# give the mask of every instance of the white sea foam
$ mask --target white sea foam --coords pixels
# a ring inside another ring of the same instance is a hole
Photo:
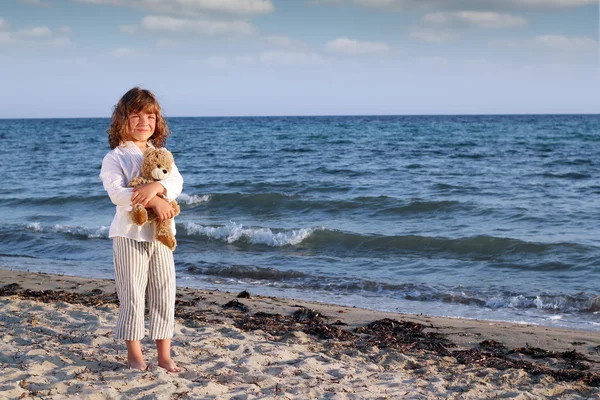
[[[180,204],[191,205],[196,205],[208,202],[210,201],[211,197],[210,195],[190,195],[183,193],[177,198],[177,202]]]
[[[280,232],[274,232],[268,228],[246,228],[241,224],[231,222],[228,225],[215,227],[202,225],[190,222],[183,223],[187,234],[196,235],[207,236],[215,239],[227,241],[229,243],[233,243],[243,238],[254,244],[264,244],[275,247],[279,247],[289,245],[297,245],[310,236],[315,230],[315,228],[306,228],[295,230]]]
[[[37,222],[33,223],[31,223],[26,226],[26,228],[37,232],[43,232],[43,228],[41,224]]]
[[[105,226],[101,226],[100,228],[90,228],[58,224],[53,227],[53,231],[57,233],[64,233],[85,236],[89,238],[108,238],[108,234],[109,228]]]
[[[91,228],[76,226],[57,224],[52,227],[46,227],[37,222],[27,224],[26,228],[35,232],[46,232],[63,233],[84,236],[91,239],[108,238],[109,226],[102,226],[98,228]]]

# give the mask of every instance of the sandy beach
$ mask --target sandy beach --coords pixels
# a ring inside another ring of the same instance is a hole
[[[119,306],[112,281],[0,269],[0,399],[40,398],[45,399],[251,399],[266,398],[297,399],[540,399],[583,399],[600,397],[600,335],[594,332],[553,329],[540,326],[398,314],[248,294],[178,288],[175,335],[173,342],[174,360],[186,370],[177,374],[168,373],[156,366],[145,372],[127,369],[124,343],[114,341],[112,334]],[[155,361],[156,355],[153,344],[147,338],[144,342],[147,363]]]

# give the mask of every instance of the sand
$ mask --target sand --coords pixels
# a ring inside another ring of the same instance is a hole
[[[438,399],[577,399],[600,398],[600,335],[594,332],[556,329],[541,326],[387,313],[348,307],[252,295],[248,298],[238,298],[238,293],[179,288],[173,358],[185,371],[171,374],[156,365],[145,371],[127,369],[125,344],[112,337],[118,310],[113,281],[0,269],[0,399],[38,398],[47,399]],[[156,352],[151,341],[146,338],[143,342],[146,362],[156,363]]]

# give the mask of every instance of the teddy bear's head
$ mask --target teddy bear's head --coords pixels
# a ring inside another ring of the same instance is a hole
[[[142,176],[150,178],[156,181],[163,180],[169,176],[174,164],[174,159],[171,153],[165,148],[149,148],[144,152],[144,156],[142,166]]]

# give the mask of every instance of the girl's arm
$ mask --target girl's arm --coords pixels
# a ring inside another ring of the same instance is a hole
[[[163,185],[158,182],[152,182],[147,184],[135,187],[133,190],[133,195],[131,199],[132,204],[140,204],[145,207],[147,206],[150,200],[158,195],[161,196],[165,196],[167,192]]]
[[[133,188],[128,188],[119,162],[108,153],[103,160],[100,175],[104,187],[113,203],[118,206],[129,206],[131,203],[131,199],[133,192]]]
[[[145,207],[149,206],[149,201],[156,196],[162,196],[169,202],[173,201],[181,194],[183,185],[183,179],[175,164],[174,164],[170,174],[167,179],[150,183],[133,188],[133,195],[130,201],[134,204],[140,204]]]
[[[164,220],[172,218],[175,216],[175,211],[171,204],[164,199],[160,197],[154,196],[147,204],[147,206],[153,209],[159,220]]]

